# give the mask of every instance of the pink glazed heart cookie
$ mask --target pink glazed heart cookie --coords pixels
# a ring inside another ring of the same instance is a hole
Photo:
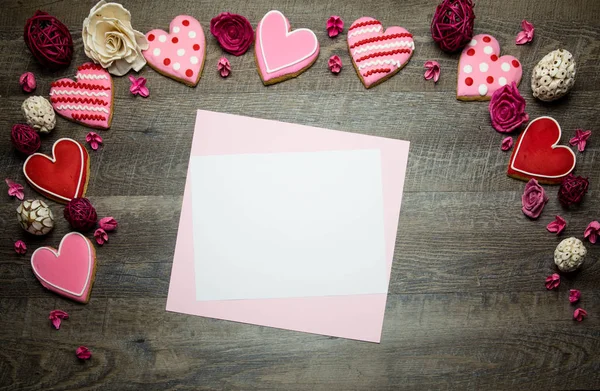
[[[393,26],[384,31],[381,22],[371,17],[362,17],[354,22],[349,28],[347,40],[352,61],[359,77],[365,87],[370,88],[383,82],[401,70],[408,62],[414,51],[414,43],[412,35],[405,28]]]
[[[50,96],[51,103],[56,113],[67,119],[81,124],[88,127],[100,129],[108,129],[111,124],[113,113],[113,92],[112,79],[109,73],[99,65],[91,63],[86,63],[77,68],[76,81],[66,78],[51,83]]]
[[[500,46],[495,38],[486,34],[481,34],[473,37],[471,41],[462,51],[459,62],[459,69],[457,91],[457,99],[465,101],[481,101],[490,100],[494,92],[499,88],[514,81],[517,85],[520,83],[522,75],[522,68],[520,63],[515,57],[507,55],[499,57],[500,51]]]
[[[65,235],[61,241],[58,250],[50,247],[40,247],[32,254],[31,261],[32,270],[36,277],[46,289],[73,300],[84,303],[89,301],[96,270],[96,257],[94,247],[86,237],[77,232],[72,232]]]
[[[320,47],[316,36],[312,30],[301,28],[292,31],[288,20],[280,11],[272,10],[263,17],[257,28],[255,48],[255,57],[260,77],[265,85],[277,83],[297,76],[310,67],[316,60],[319,54]]]
[[[181,15],[174,18],[170,24],[170,33],[157,29],[149,31],[146,35],[149,45],[147,50],[142,52],[150,66],[158,72],[177,81],[181,82],[191,87],[195,87],[200,79],[204,65],[206,50],[206,41],[202,26],[195,18],[187,15]]]

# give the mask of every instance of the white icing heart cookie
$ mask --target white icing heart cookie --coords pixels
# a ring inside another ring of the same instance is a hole
[[[476,100],[483,101],[490,100],[494,92],[501,87],[507,84],[514,82],[518,85],[520,83],[522,75],[522,67],[519,61],[515,57],[507,55],[500,57],[500,46],[497,40],[493,37],[487,34],[481,34],[473,37],[470,43],[462,51],[459,62],[459,69],[457,89],[457,99],[465,101],[471,101]]]

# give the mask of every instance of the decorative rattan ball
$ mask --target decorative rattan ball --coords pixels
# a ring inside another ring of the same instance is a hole
[[[48,205],[44,201],[38,200],[24,200],[16,210],[18,220],[22,228],[28,232],[35,235],[44,235],[50,232],[54,226],[54,217],[52,212]]]

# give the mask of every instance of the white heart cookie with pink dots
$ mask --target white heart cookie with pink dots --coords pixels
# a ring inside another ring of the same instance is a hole
[[[149,45],[147,50],[143,51],[144,56],[150,66],[158,72],[192,87],[196,86],[201,76],[204,64],[206,49],[206,41],[202,27],[196,19],[187,15],[181,15],[174,18],[170,24],[170,33],[157,29],[149,31],[146,35]]]
[[[489,100],[495,91],[505,85],[514,82],[518,85],[522,77],[522,67],[519,61],[515,57],[507,55],[499,57],[500,51],[500,46],[497,40],[493,37],[487,34],[481,34],[473,37],[471,41],[462,51],[459,62],[459,67],[457,91],[457,99],[466,101],[473,100]]]

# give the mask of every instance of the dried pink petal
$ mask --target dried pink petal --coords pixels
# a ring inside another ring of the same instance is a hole
[[[588,225],[585,231],[584,232],[584,238],[588,238],[589,242],[593,244],[595,244],[599,235],[600,235],[600,223],[597,221],[593,221],[588,224]]]
[[[583,131],[585,130],[580,129],[576,129],[576,133],[574,137],[569,140],[570,145],[575,146],[577,146],[579,152],[583,152],[585,149],[587,142],[587,141],[591,135],[591,130]]]
[[[9,196],[13,196],[20,200],[24,199],[23,185],[17,183],[6,177],[5,181],[8,186],[8,194]]]
[[[329,58],[328,63],[329,68],[331,72],[335,74],[339,74],[342,68],[342,62],[340,57],[336,55],[334,55]]]
[[[149,91],[147,87],[145,85],[147,80],[143,77],[140,77],[136,79],[133,75],[129,75],[129,79],[131,83],[130,90],[130,92],[134,95],[139,95],[145,98],[149,96]]]
[[[341,17],[337,16],[333,15],[335,16],[329,16],[331,17],[327,20],[327,24],[326,28],[328,32],[329,37],[332,38],[338,35],[343,31],[344,23]]]
[[[569,292],[569,299],[570,303],[576,303],[580,300],[581,294],[580,290],[572,289]]]
[[[34,74],[30,72],[26,72],[21,75],[19,79],[19,82],[23,90],[23,91],[28,93],[31,92],[36,89],[36,81],[35,76]]]
[[[108,232],[113,231],[117,228],[118,224],[116,220],[112,217],[105,217],[99,220],[99,227]]]
[[[560,284],[560,275],[556,273],[555,273],[546,278],[545,285],[548,290],[552,290],[558,288]]]
[[[581,308],[576,308],[573,315],[573,318],[579,322],[580,322],[589,314],[585,310]]]
[[[99,145],[103,143],[103,139],[97,133],[93,132],[89,132],[86,136],[86,140],[89,144],[90,146],[93,150],[97,150],[99,146]]]
[[[231,72],[231,68],[230,63],[227,58],[223,57],[221,57],[217,65],[217,68],[220,73],[221,77],[225,78],[229,76]]]
[[[81,346],[77,348],[76,353],[77,357],[82,360],[87,360],[91,358],[91,352],[88,348],[84,346]]]
[[[99,228],[94,232],[94,236],[96,241],[99,245],[102,245],[108,242],[108,235],[103,228]]]
[[[503,139],[501,145],[501,150],[503,151],[507,151],[511,149],[513,145],[513,138],[509,136]]]
[[[429,60],[425,62],[424,67],[426,70],[424,74],[424,76],[425,80],[429,80],[433,79],[435,84],[439,80],[440,74],[440,64],[436,61]]]
[[[525,44],[532,41],[534,36],[534,26],[529,22],[525,20],[523,20],[521,24],[522,31],[519,32],[516,38],[516,44],[521,45]]]
[[[60,310],[52,310],[49,315],[49,319],[50,319],[54,328],[58,330],[60,328],[61,322],[64,319],[68,319],[69,315],[64,311]]]
[[[561,216],[557,215],[556,214],[555,220],[548,224],[546,228],[549,232],[559,234],[565,229],[566,225],[566,221]]]
[[[23,255],[26,253],[27,249],[26,244],[21,240],[17,240],[14,244],[14,249],[17,254]]]

